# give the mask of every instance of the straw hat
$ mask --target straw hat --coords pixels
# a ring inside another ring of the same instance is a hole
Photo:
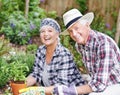
[[[65,27],[66,25],[66,30],[60,34],[65,35],[69,35],[69,33],[67,32],[67,28],[68,29],[78,20],[85,20],[90,24],[91,24],[94,18],[94,16],[93,12],[90,12],[84,15],[82,15],[82,14],[79,10],[74,8],[74,9],[69,10],[69,11],[64,14],[63,15],[63,20]]]

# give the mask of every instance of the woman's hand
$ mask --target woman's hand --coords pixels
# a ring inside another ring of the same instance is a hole
[[[36,79],[33,77],[29,75],[26,80],[26,83],[27,87],[32,86],[36,83]]]

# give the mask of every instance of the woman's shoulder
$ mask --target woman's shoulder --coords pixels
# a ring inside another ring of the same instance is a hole
[[[45,48],[45,45],[40,45],[37,50],[37,53],[45,50],[46,46]]]
[[[41,45],[37,48],[40,50],[45,48],[45,45]]]

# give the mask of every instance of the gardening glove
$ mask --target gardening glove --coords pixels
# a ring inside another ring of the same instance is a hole
[[[78,95],[76,89],[74,85],[68,86],[62,85],[59,85],[55,86],[55,87],[53,91],[53,95]]]
[[[29,87],[19,90],[19,92],[20,94],[18,95],[45,95],[45,92],[44,87]]]

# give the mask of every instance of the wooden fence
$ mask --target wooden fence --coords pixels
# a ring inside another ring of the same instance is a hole
[[[104,18],[107,24],[108,22],[111,26],[110,28],[112,28],[112,25],[116,23],[117,22],[117,18],[120,6],[120,0],[89,0],[88,5],[88,7],[89,11],[93,11],[97,14],[99,14],[104,17]]]
[[[88,11],[92,11],[96,13],[97,14],[99,14],[104,17],[104,18],[106,22],[107,23],[108,23],[112,26],[114,23],[115,25],[115,20],[117,20],[117,17],[120,6],[120,0],[87,0],[87,3]],[[57,12],[58,16],[62,16],[63,13],[67,10],[74,7],[75,8],[79,8],[80,4],[79,6],[76,2],[76,0],[44,0],[44,3],[42,3],[41,2],[40,7],[44,8],[47,12],[49,11],[53,11],[53,10]]]
[[[87,0],[87,2],[88,10],[97,11],[103,14],[106,14],[107,11],[107,13],[111,12],[110,13],[115,11],[119,11],[118,10],[120,7],[120,0]],[[46,11],[50,11],[54,10],[57,11],[57,12],[60,17],[62,13],[67,10],[74,7],[77,8],[81,5],[79,5],[75,2],[77,1],[75,0],[44,0],[43,4],[42,2],[40,6],[40,7],[44,8]]]
[[[58,16],[62,16],[63,12],[64,12],[69,9],[73,7],[79,8],[78,7],[78,6],[75,1],[76,0],[45,0],[44,2],[40,4],[40,7],[44,8],[47,12],[50,11],[56,11],[58,15]]]

